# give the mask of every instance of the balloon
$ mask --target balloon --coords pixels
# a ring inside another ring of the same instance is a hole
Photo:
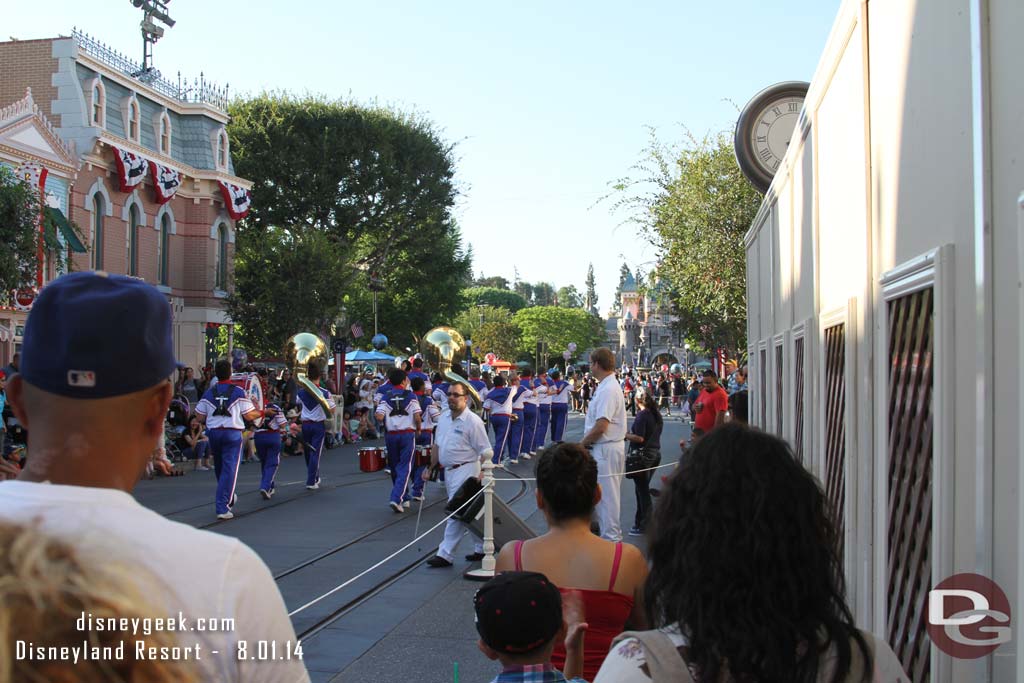
[[[567,350],[568,351],[563,352],[563,358],[568,361],[571,357],[571,352]]]
[[[577,348],[577,344],[574,342],[570,342],[567,347],[570,352],[575,352]]]
[[[488,364],[493,365],[494,363],[497,359],[496,355],[492,352],[491,353],[487,353],[485,356],[485,360],[486,360]]]
[[[671,366],[671,372],[674,374],[682,374],[682,368],[680,364],[676,363]]]
[[[667,372],[669,370],[669,366],[667,364],[663,364],[661,367],[661,369],[663,372]]]
[[[381,350],[387,346],[389,342],[388,338],[384,334],[380,333],[371,338],[371,343],[374,348],[378,350]]]

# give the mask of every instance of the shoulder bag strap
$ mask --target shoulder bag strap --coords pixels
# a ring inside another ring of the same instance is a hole
[[[669,637],[660,630],[649,630],[645,631],[628,631],[621,634],[614,639],[612,646],[624,639],[633,637],[643,646],[646,661],[652,682],[671,681],[681,683],[695,683],[693,678],[683,659]]]

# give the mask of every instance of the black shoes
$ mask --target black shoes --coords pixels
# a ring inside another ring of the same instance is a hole
[[[473,553],[465,556],[466,561],[474,562],[481,561],[485,557],[485,553]]]
[[[453,563],[449,561],[438,555],[436,555],[428,560],[426,563],[428,567],[435,568],[451,567]]]

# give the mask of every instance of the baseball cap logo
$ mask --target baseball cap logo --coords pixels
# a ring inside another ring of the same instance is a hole
[[[927,606],[927,626],[929,635],[938,648],[952,657],[963,659],[974,659],[988,655],[1011,638],[1009,601],[1000,587],[988,578],[974,573],[961,573],[947,578],[930,591]]]
[[[94,388],[96,385],[96,380],[95,373],[91,371],[69,370],[67,374],[67,380],[69,386],[81,388]]]

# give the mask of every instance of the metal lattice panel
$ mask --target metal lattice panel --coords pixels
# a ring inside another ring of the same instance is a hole
[[[759,426],[767,431],[767,400],[769,395],[767,383],[767,369],[766,350],[762,349],[759,354],[759,361],[760,389],[761,394],[760,399],[760,419]]]
[[[775,397],[776,415],[776,434],[781,437],[784,433],[783,408],[784,408],[783,393],[784,370],[783,363],[783,345],[778,345],[775,349],[776,377]]]
[[[825,481],[826,493],[831,504],[834,522],[837,532],[838,553],[841,561],[844,555],[843,540],[845,536],[845,514],[846,412],[845,370],[846,366],[845,339],[845,324],[841,324],[825,329],[825,366],[824,370],[825,388]]]
[[[924,620],[925,606],[931,582],[933,436],[933,332],[934,312],[933,291],[929,288],[890,301],[888,308],[889,355],[888,438],[889,485],[888,566],[888,640],[913,682],[928,681],[930,676],[930,648]]]
[[[794,349],[794,445],[796,456],[799,462],[803,463],[804,443],[804,340],[802,337],[795,340]]]

